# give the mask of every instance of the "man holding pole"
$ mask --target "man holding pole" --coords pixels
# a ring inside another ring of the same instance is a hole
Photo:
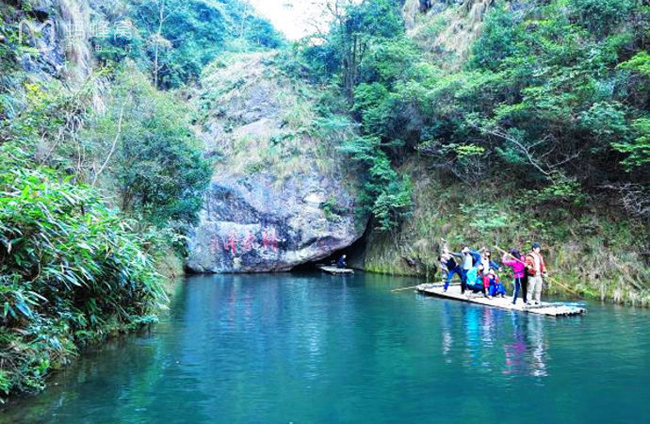
[[[543,277],[547,277],[546,269],[543,257],[541,254],[541,248],[539,243],[535,242],[532,246],[531,252],[528,253],[526,257],[526,269],[529,277],[528,280],[528,291],[531,301],[529,304],[534,302],[538,306],[541,302],[541,294],[543,286]]]

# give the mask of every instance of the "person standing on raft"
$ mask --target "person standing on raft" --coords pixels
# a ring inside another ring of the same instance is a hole
[[[489,269],[499,270],[500,266],[496,263],[491,260],[491,251],[485,247],[481,248],[482,254],[480,260],[483,266],[484,271],[487,275]]]
[[[337,268],[342,269],[346,268],[347,267],[346,258],[347,257],[345,254],[341,256],[337,262]]]
[[[543,277],[547,277],[546,269],[543,257],[541,254],[541,247],[539,243],[535,242],[532,246],[531,252],[527,254],[525,263],[528,275],[528,293],[530,296],[531,302],[527,304],[533,303],[537,305],[541,304],[541,294],[543,286]]]
[[[514,290],[512,304],[515,305],[520,291],[523,291],[523,299],[525,304],[527,300],[526,295],[525,278],[526,266],[518,249],[512,248],[509,254],[505,252],[501,261],[504,265],[512,268],[514,273]]]

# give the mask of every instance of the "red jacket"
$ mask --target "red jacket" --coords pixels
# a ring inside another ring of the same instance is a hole
[[[546,269],[544,261],[542,255],[534,252],[529,252],[526,256],[526,267],[528,275],[532,276],[536,275],[538,271],[542,274],[546,273]],[[538,270],[535,269],[535,261],[534,256],[536,255],[539,259],[540,269]]]
[[[483,285],[485,288],[489,288],[491,279],[491,275],[488,274],[483,276]],[[498,275],[495,275],[494,277],[494,281],[493,281],[495,285],[499,283],[500,280],[499,279]]]

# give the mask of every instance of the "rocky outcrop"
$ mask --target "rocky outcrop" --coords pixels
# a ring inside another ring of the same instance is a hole
[[[212,182],[200,221],[190,240],[189,269],[195,272],[253,272],[286,271],[300,264],[325,258],[335,251],[350,245],[362,235],[362,229],[356,231],[351,198],[332,181],[316,174],[311,178],[294,179],[279,191],[273,188],[274,175],[266,173],[248,177],[218,177]],[[347,206],[341,215],[329,216],[324,206],[333,194]]]
[[[24,2],[17,2],[17,6],[5,6],[5,21],[14,25],[23,46],[28,47],[18,58],[22,70],[45,80],[52,77],[62,79],[70,83],[81,83],[88,75],[92,69],[93,61],[89,40],[91,36],[91,16],[92,9],[88,0],[77,1],[63,0],[35,0],[28,3]]]
[[[205,72],[202,89],[192,100],[202,112],[198,130],[205,143],[206,155],[216,159],[214,178],[206,195],[199,223],[190,235],[187,268],[194,272],[254,272],[287,271],[298,265],[322,259],[352,244],[363,235],[365,223],[356,217],[352,178],[347,174],[343,160],[329,142],[319,136],[313,126],[315,105],[307,87],[282,75],[272,64],[274,57],[268,54],[248,54],[231,58],[227,64],[216,64]]]

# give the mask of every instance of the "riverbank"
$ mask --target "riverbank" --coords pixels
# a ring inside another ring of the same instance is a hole
[[[397,231],[386,233],[373,231],[367,239],[367,247],[362,259],[355,264],[366,271],[398,275],[422,276],[430,279],[441,278],[432,271],[437,267],[442,238],[448,240],[452,249],[459,251],[466,245],[476,247],[487,246],[495,250],[494,257],[500,262],[501,256],[492,246],[498,245],[506,249],[517,246],[525,252],[533,241],[541,242],[548,267],[553,277],[570,287],[570,291],[558,284],[548,283],[545,288],[548,294],[574,296],[577,291],[583,298],[646,307],[650,305],[650,280],[647,268],[649,258],[644,252],[650,230],[647,224],[620,211],[605,196],[579,198],[568,196],[560,200],[546,201],[541,193],[523,190],[495,181],[482,183],[480,190],[469,190],[462,184],[448,182],[411,160],[400,171],[408,174],[414,182],[414,210]],[[501,277],[508,285],[511,279],[507,273]]]
[[[72,182],[51,168],[34,162],[31,157],[18,146],[6,143],[0,146],[0,257],[0,302],[3,311],[0,317],[0,398],[16,393],[39,391],[45,387],[45,382],[50,373],[66,366],[87,346],[100,343],[110,337],[132,331],[156,321],[156,314],[167,302],[163,276],[156,270],[156,261],[167,264],[165,270],[171,273],[178,264],[174,265],[171,243],[163,230],[142,226],[138,232],[135,221],[109,207],[92,187]]]

